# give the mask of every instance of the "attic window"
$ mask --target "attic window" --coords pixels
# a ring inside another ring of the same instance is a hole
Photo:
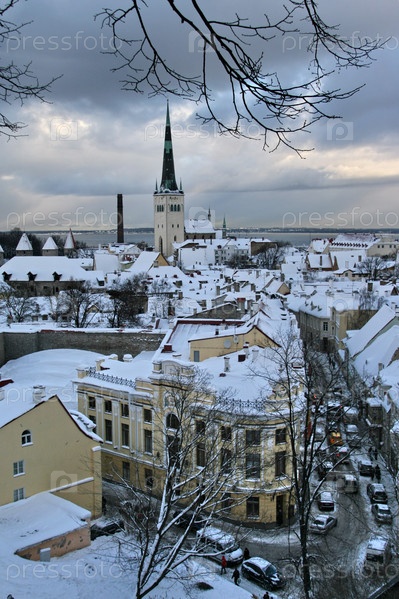
[[[53,279],[54,281],[58,281],[60,280],[62,275],[57,273],[58,272],[53,272]]]

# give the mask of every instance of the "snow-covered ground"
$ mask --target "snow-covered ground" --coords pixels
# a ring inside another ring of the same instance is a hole
[[[113,596],[122,599],[132,599],[135,594],[135,561],[133,555],[121,556],[126,547],[123,532],[109,537],[100,537],[93,541],[90,547],[84,548],[59,558],[53,558],[47,563],[29,561],[15,555],[15,540],[13,529],[5,519],[5,511],[0,508],[0,599],[10,594],[16,599],[108,599]],[[1,379],[11,378],[18,387],[30,388],[34,385],[44,385],[50,394],[57,393],[68,409],[77,409],[71,380],[76,378],[76,370],[80,365],[93,364],[100,354],[85,351],[64,349],[39,352],[9,362],[1,368]],[[197,561],[190,561],[185,571],[189,580],[184,584],[172,578],[165,579],[160,586],[148,595],[149,599],[219,599],[227,596],[231,599],[262,599],[264,592],[253,583],[243,580],[240,587],[235,586],[231,580],[231,571],[224,576],[219,575],[217,566],[204,558]],[[297,586],[297,591],[287,589],[271,596],[287,599],[297,599],[301,596]],[[267,542],[283,543],[288,531],[281,530],[278,534],[268,536]],[[353,558],[359,565],[363,561],[366,542],[364,539]],[[261,531],[253,531],[250,536],[251,542],[261,545],[266,539]],[[390,489],[389,473],[383,468],[382,480]],[[365,491],[367,482],[362,480],[360,493],[369,505]],[[213,588],[203,591],[197,586],[198,582],[207,582]],[[369,528],[378,530],[370,513],[367,517]],[[355,450],[355,457],[361,457],[366,449]],[[392,505],[394,498],[389,494]],[[290,583],[290,589],[295,587]]]
[[[135,564],[133,556],[125,556],[121,562],[120,555],[124,533],[98,538],[88,547],[51,560],[47,563],[26,560],[14,554],[16,537],[24,534],[18,526],[18,518],[12,526],[6,509],[0,509],[0,597],[5,599],[9,593],[15,599],[108,599],[113,596],[122,599],[133,599],[135,583]],[[83,364],[92,364],[101,354],[79,350],[62,349],[37,352],[9,362],[1,368],[1,379],[12,379],[17,387],[30,389],[34,385],[44,385],[47,393],[58,395],[68,409],[76,409],[77,405],[73,392],[72,379],[76,378],[76,369]],[[148,595],[149,599],[197,599],[201,598],[216,599],[227,596],[231,599],[249,599],[253,594],[236,585],[232,581],[212,571],[212,563],[207,567],[191,560],[186,569],[189,580],[183,584],[171,578],[163,581],[159,587]],[[43,502],[44,519],[49,536],[53,527],[56,535],[59,525],[46,517],[46,503]],[[196,586],[201,581],[209,584],[213,588],[202,590]],[[34,533],[27,526],[26,536]]]

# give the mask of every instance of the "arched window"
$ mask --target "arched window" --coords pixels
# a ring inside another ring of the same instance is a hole
[[[32,435],[30,430],[24,430],[21,437],[21,441],[22,445],[32,444]]]
[[[172,413],[169,413],[166,418],[166,424],[167,428],[174,429],[178,429],[180,425],[180,422],[176,415]]]

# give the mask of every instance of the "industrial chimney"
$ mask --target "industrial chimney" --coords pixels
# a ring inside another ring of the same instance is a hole
[[[124,233],[123,212],[123,195],[121,194],[117,194],[117,243],[124,243]]]

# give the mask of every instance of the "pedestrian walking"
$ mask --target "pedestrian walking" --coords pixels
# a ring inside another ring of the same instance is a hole
[[[375,470],[376,469],[372,468],[371,473],[371,479],[373,482],[375,475]]]
[[[247,547],[244,548],[243,557],[244,561],[249,559],[250,557],[250,553]]]
[[[271,599],[271,597],[268,591],[266,591],[263,596],[262,599]]]
[[[369,458],[372,459],[372,457],[373,449],[371,445],[370,444],[368,451]]]
[[[374,449],[374,458],[377,462],[378,457],[378,453],[377,449]]]
[[[239,583],[239,579],[240,575],[238,570],[236,567],[233,572],[232,577],[234,580],[235,585],[238,585]]]
[[[225,555],[222,555],[221,560],[221,574],[225,574],[226,572],[227,561]]]
[[[381,479],[381,471],[379,465],[377,464],[375,468],[375,476],[378,483],[380,483]]]

